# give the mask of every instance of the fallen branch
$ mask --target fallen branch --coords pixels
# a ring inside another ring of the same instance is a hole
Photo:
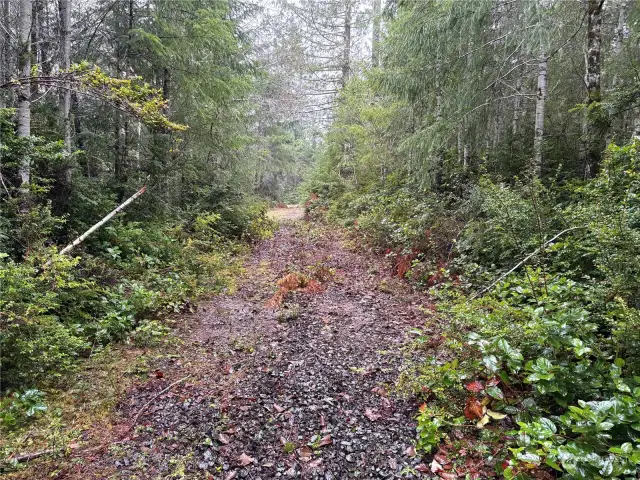
[[[173,383],[164,389],[147,402],[138,412],[134,418],[128,430],[133,429],[137,422],[139,418],[148,407],[157,399],[162,395],[167,392],[175,386],[191,377],[191,375],[182,378]]]
[[[123,210],[137,198],[146,192],[146,180],[145,183],[140,190],[139,190],[107,215],[68,245],[59,252],[60,255],[65,255],[81,243],[90,235],[110,220],[117,214]],[[45,266],[51,266],[52,260],[47,261]]]
[[[545,247],[564,234],[570,231],[583,228],[586,228],[586,226],[578,226],[569,228],[557,234],[549,240],[539,247],[508,271],[500,276],[493,282],[488,286],[478,292],[469,299],[472,300],[484,294],[504,278],[524,264],[530,259],[544,249]]]
[[[25,462],[47,455],[55,453],[62,449],[56,448],[51,448],[30,453],[26,453],[14,456],[10,456],[9,460],[17,463],[21,463]]]

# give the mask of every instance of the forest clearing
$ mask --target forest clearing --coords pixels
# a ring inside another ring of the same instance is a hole
[[[0,477],[15,480],[173,480],[409,478],[430,479],[632,480],[640,478],[640,2],[627,0],[0,0]]]

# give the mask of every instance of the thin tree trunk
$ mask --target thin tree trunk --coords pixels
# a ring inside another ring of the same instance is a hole
[[[443,119],[443,111],[442,88],[442,77],[440,60],[438,59],[436,63],[435,83],[436,93],[436,123],[439,129]],[[442,183],[442,179],[444,164],[444,151],[439,145],[436,154],[436,160],[434,180],[435,182],[435,190],[440,190]]]
[[[518,126],[521,114],[522,104],[522,98],[521,94],[522,92],[523,80],[521,75],[519,74],[517,78],[515,83],[516,93],[514,99],[514,111],[512,121],[512,134],[515,138],[518,133]]]
[[[632,136],[631,140],[632,142],[636,141],[640,142],[640,109],[634,109],[633,128]]]
[[[67,72],[70,68],[70,57],[71,53],[70,32],[70,20],[71,0],[59,0],[59,10],[61,30],[61,68]],[[66,150],[70,153],[72,151],[71,120],[70,116],[71,108],[71,91],[69,82],[65,82],[65,87],[60,100],[60,117],[63,129],[64,141]],[[70,168],[64,175],[70,177],[71,172]]]
[[[146,182],[143,187],[107,215],[68,245],[59,252],[60,255],[68,254],[72,250],[86,239],[90,235],[106,223],[118,213],[123,210],[137,198],[146,192]],[[46,263],[49,265],[51,261]]]
[[[538,177],[542,174],[543,156],[544,124],[545,112],[545,104],[547,97],[547,76],[548,60],[546,52],[542,51],[539,58],[536,102],[535,119],[534,150],[532,166],[532,172],[534,176]]]
[[[588,0],[587,9],[587,17],[588,21],[587,30],[587,48],[585,82],[587,93],[586,104],[588,109],[593,103],[601,101],[601,54],[602,32],[602,7],[605,0]],[[587,117],[583,123],[582,139],[583,145],[582,150],[584,157],[585,173],[585,177],[591,177],[595,172],[599,163],[600,151],[600,143],[599,139],[593,138],[594,130],[592,122]]]
[[[618,13],[618,22],[617,27],[615,33],[613,37],[612,46],[613,54],[616,55],[620,54],[623,42],[625,37],[625,33],[627,18],[627,9],[628,7],[627,0],[621,0]]]
[[[0,46],[0,82],[5,83],[9,80],[11,68],[10,67],[10,57],[9,53],[10,41],[10,37],[8,28],[2,28],[0,32],[1,37],[0,38],[2,43]],[[10,14],[9,5],[9,0],[2,0],[1,15],[3,19],[8,19]],[[0,107],[4,108],[7,106],[8,102],[6,94],[3,91],[0,95]]]
[[[381,26],[381,21],[380,17],[381,13],[381,0],[373,0],[373,11],[372,34],[372,66],[377,68],[380,64],[380,48]]]
[[[470,159],[470,145],[465,143],[463,151],[463,166],[464,170],[467,170],[469,165]]]
[[[20,0],[19,8],[18,31],[18,39],[19,43],[18,54],[18,69],[20,77],[29,78],[31,75],[31,39],[32,17],[32,0]],[[25,81],[17,90],[18,100],[17,123],[17,135],[20,137],[28,137],[31,133],[31,115],[30,106],[31,86],[29,81]],[[23,186],[30,184],[30,161],[29,156],[25,155],[20,166],[19,172]]]
[[[342,70],[340,83],[343,88],[345,87],[350,77],[351,71],[351,34],[352,12],[352,0],[345,0],[345,14],[343,34]]]

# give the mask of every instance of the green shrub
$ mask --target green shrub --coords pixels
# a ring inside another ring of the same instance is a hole
[[[44,401],[44,393],[36,389],[30,389],[22,392],[17,391],[9,394],[4,399],[0,400],[0,426],[7,429],[15,428],[38,416],[48,409]]]

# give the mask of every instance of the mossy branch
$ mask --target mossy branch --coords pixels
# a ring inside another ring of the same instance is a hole
[[[69,70],[55,75],[46,76],[34,74],[30,77],[14,78],[7,82],[0,85],[0,89],[18,88],[23,85],[35,83],[39,85],[64,89],[69,89],[107,103],[113,107],[137,118],[150,127],[170,131],[184,131],[189,127],[171,121],[164,112],[168,104],[168,100],[164,99],[161,90],[154,88],[137,76],[123,79],[112,77],[104,73],[100,67],[83,62],[72,66]]]

